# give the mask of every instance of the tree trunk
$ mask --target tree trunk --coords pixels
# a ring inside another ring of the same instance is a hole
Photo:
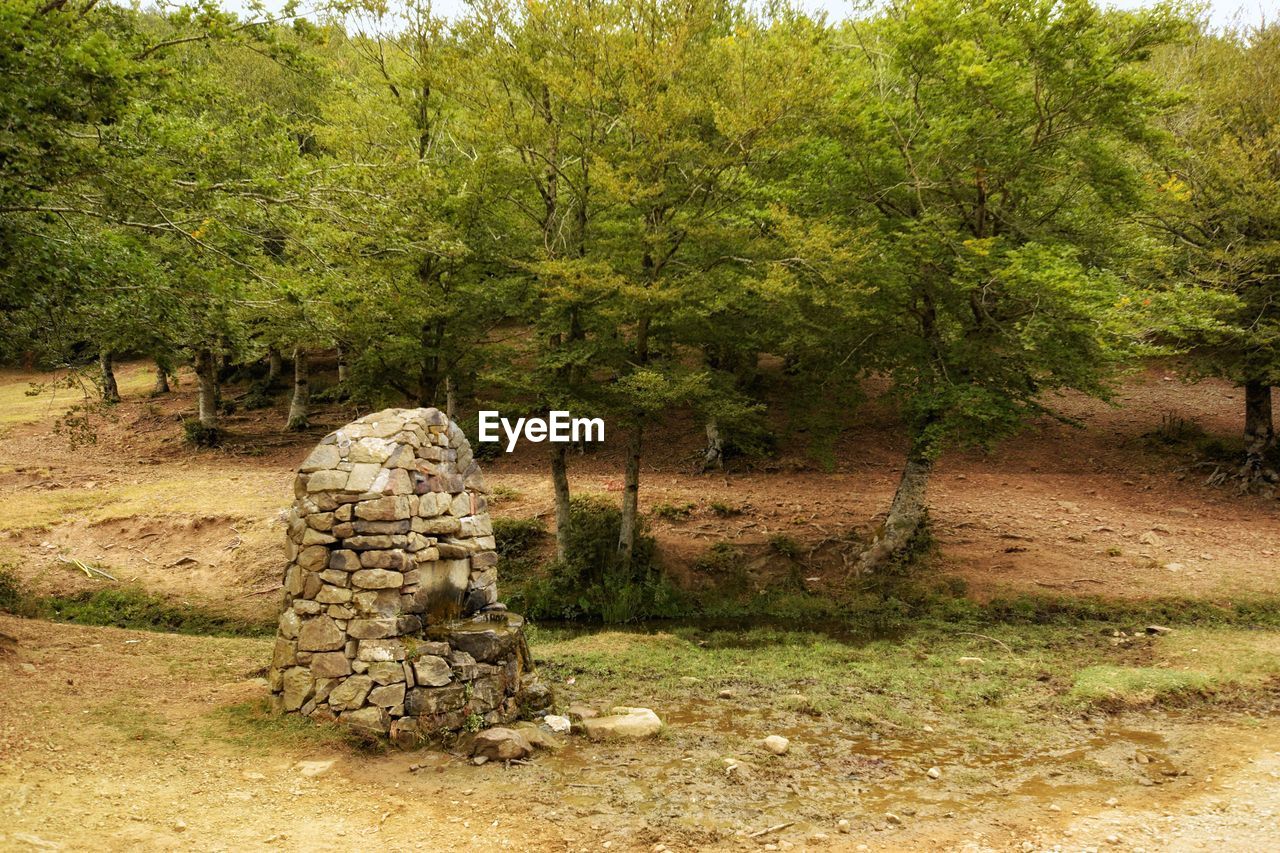
[[[856,570],[860,574],[871,573],[881,570],[910,546],[927,517],[927,485],[933,462],[922,446],[922,442],[916,438],[910,451],[885,523],[859,559]]]
[[[568,477],[566,460],[568,445],[563,443],[552,443],[550,450],[550,465],[554,491],[556,527],[555,536],[556,558],[562,560],[566,557],[567,541],[570,524],[570,485]]]
[[[724,467],[723,460],[724,446],[716,417],[709,417],[705,425],[705,430],[707,442],[701,468],[702,473],[712,470],[722,471]]]
[[[629,569],[634,551],[638,513],[638,497],[644,425],[644,413],[637,411],[635,415],[627,450],[618,549],[622,567]],[[637,325],[635,360],[638,365],[645,365],[648,360],[648,341],[650,318],[642,315]],[[645,260],[646,270],[652,266],[647,254]]]
[[[457,396],[454,382],[451,374],[446,374],[445,378],[446,408],[446,415],[451,422],[456,419],[457,406],[456,401]]]
[[[629,567],[634,551],[638,513],[638,497],[643,434],[643,420],[638,418],[632,427],[627,450],[618,549],[619,556],[624,567]]]
[[[346,351],[342,345],[337,345],[337,377],[339,384],[345,385],[349,378],[349,366]]]
[[[306,351],[299,347],[294,350],[294,390],[287,421],[287,430],[303,430],[309,428],[309,361]]]
[[[100,379],[102,400],[107,403],[120,403],[120,397],[117,382],[114,372],[113,354],[108,350],[102,350],[99,355]]]
[[[268,369],[268,373],[266,379],[266,387],[269,388],[275,387],[280,380],[283,370],[283,359],[281,354],[275,346],[270,346],[267,351]]]
[[[1275,476],[1267,469],[1266,456],[1275,444],[1275,435],[1272,413],[1272,387],[1261,381],[1250,381],[1245,383],[1245,440],[1246,462],[1244,474],[1248,481],[1253,481],[1261,478],[1270,479]]]
[[[200,350],[195,353],[193,365],[198,384],[198,419],[201,426],[208,430],[216,430],[219,425],[217,364],[213,354],[206,350]]]
[[[153,394],[158,395],[167,394],[171,392],[169,380],[169,369],[160,358],[156,360],[155,386],[154,384]]]

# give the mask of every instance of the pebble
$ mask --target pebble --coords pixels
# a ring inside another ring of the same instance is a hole
[[[888,823],[894,825],[902,825],[903,821],[901,817],[892,812],[886,812],[885,818]]]
[[[777,756],[785,755],[789,749],[789,740],[783,736],[777,735],[770,735],[763,740],[763,745],[768,751]]]
[[[728,689],[724,689],[719,691],[718,698],[723,699],[732,699],[736,696],[733,691]]]
[[[1062,811],[1061,807],[1058,804],[1054,803],[1047,807],[1049,811],[1058,812]]]
[[[851,823],[846,819],[841,819],[837,821],[837,828],[840,833],[851,833]]]
[[[570,731],[571,727],[571,722],[568,716],[548,715],[543,720],[544,722],[551,731],[557,733],[566,733]]]
[[[933,766],[928,769],[927,774],[928,777],[935,780],[940,779],[942,775],[942,772],[939,767]]]
[[[1106,806],[1114,808],[1118,806],[1119,802],[1117,798],[1111,796],[1105,803]]]

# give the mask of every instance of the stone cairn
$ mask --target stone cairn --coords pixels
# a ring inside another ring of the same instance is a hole
[[[390,409],[366,416],[326,436],[300,466],[289,525],[282,612],[269,676],[276,710],[300,713],[317,720],[339,720],[365,732],[388,736],[407,748],[429,737],[503,723],[547,707],[552,697],[534,673],[519,617],[497,602],[495,543],[485,497],[488,491],[463,431],[437,409]]]

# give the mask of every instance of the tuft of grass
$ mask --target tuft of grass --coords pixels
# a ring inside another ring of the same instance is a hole
[[[690,502],[678,504],[661,503],[652,507],[651,514],[664,520],[675,522],[687,520],[692,514],[696,504]]]
[[[744,512],[743,507],[716,500],[709,503],[709,507],[714,514],[723,518],[732,517],[740,515]]]
[[[491,507],[495,507],[505,502],[518,501],[523,498],[523,494],[517,490],[504,484],[498,484],[491,487],[488,497],[488,502]]]
[[[778,555],[791,559],[797,559],[801,553],[801,547],[795,540],[783,534],[778,534],[771,537],[768,544],[771,550]]]

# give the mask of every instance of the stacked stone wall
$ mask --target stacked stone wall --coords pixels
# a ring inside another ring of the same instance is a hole
[[[299,467],[290,517],[282,607],[270,678],[277,709],[342,722],[404,742],[477,722],[489,725],[510,720],[543,693],[531,669],[519,619],[497,602],[497,556],[485,499],[487,489],[463,432],[437,409],[387,410],[366,416],[326,436]]]

